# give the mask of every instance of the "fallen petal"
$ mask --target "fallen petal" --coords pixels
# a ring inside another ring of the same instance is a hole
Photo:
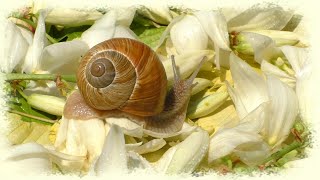
[[[106,138],[105,142],[103,146],[102,152],[100,156],[95,165],[95,171],[98,177],[99,176],[106,176],[108,173],[113,172],[127,172],[128,170],[127,165],[127,161],[125,145],[124,135],[120,127],[116,125],[112,125],[110,130]]]

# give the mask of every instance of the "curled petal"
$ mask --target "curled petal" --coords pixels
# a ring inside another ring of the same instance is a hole
[[[111,126],[113,124],[119,126],[122,130],[123,133],[130,136],[141,138],[143,135],[143,130],[142,126],[139,125],[124,117],[122,118],[119,117],[115,118],[109,117],[105,119],[108,125]]]
[[[253,49],[253,53],[254,55],[255,61],[261,64],[261,63],[263,59],[269,61],[273,58],[276,57],[278,57],[280,55],[281,51],[277,48],[275,43],[270,37],[255,33],[249,32],[242,32],[241,35],[243,35],[246,40],[250,45]]]
[[[48,10],[40,10],[39,16],[37,24],[37,27],[34,35],[33,42],[31,46],[29,46],[26,56],[24,64],[22,66],[22,71],[29,73],[33,72],[39,66],[39,62],[41,57],[41,54],[45,46],[47,46],[48,42],[47,37],[46,39],[45,19],[48,13]]]
[[[243,12],[237,16],[233,18],[228,22],[229,32],[234,31],[254,30],[257,29],[265,29],[280,30],[285,27],[292,17],[294,13],[293,11],[286,11],[282,8],[279,6],[275,5],[270,7],[265,4],[259,4],[254,6]],[[264,5],[265,7],[261,6]]]
[[[95,20],[99,19],[102,15],[102,13],[101,13],[96,10],[92,10],[86,11],[73,9],[61,8],[55,8],[50,11],[50,12],[47,17],[46,20],[47,23],[52,24],[70,27],[74,27],[84,25],[89,25],[93,24]]]
[[[173,25],[170,31],[170,35],[173,45],[176,49],[179,54],[182,54],[189,51],[201,50],[205,50],[207,46],[208,42],[208,37],[197,18],[193,16],[189,15],[187,15],[181,20]]]
[[[100,156],[95,165],[95,171],[97,174],[97,176],[104,176],[111,172],[127,172],[127,161],[125,145],[124,135],[120,127],[116,125],[112,125],[104,143],[102,152]]]
[[[154,139],[150,141],[149,141],[146,143],[142,145],[135,148],[131,148],[131,151],[133,151],[139,154],[145,154],[147,153],[156,151],[160,149],[164,146],[166,145],[166,141],[162,139]]]
[[[104,15],[98,20],[88,29],[84,32],[83,32],[81,36],[81,40],[85,41],[88,44],[89,48],[90,48],[99,43],[109,39],[113,37],[116,25],[116,17],[117,19],[116,12],[113,10],[111,10]]]
[[[277,145],[284,141],[289,134],[294,122],[298,112],[298,100],[294,91],[289,87],[273,76],[268,74],[267,78],[268,92],[270,97],[271,103],[271,113],[270,111],[271,117],[266,121],[265,130],[265,136],[267,137],[269,145]]]
[[[88,50],[89,48],[87,44],[83,41],[79,40],[72,40],[74,41],[63,42],[50,45],[44,48],[40,60],[39,69],[50,72],[50,73],[65,74],[76,73],[77,71],[78,65],[81,58]]]
[[[191,75],[192,73],[200,63],[203,58],[207,56],[207,59],[211,59],[213,57],[214,53],[213,51],[207,50],[203,50],[199,51],[195,51],[186,53],[176,56],[175,57],[175,62],[177,67],[178,65],[180,76],[183,80],[184,79]],[[172,67],[172,62],[169,58],[162,61],[165,69],[168,81],[168,86],[172,85],[174,79],[174,75]]]
[[[117,27],[116,25],[115,31],[114,38],[123,38],[138,39],[137,35],[128,27],[120,25],[118,25]]]
[[[3,63],[1,66],[1,71],[5,73],[9,73],[13,71],[13,70],[18,64],[22,62],[26,55],[28,48],[29,45],[27,41],[24,37],[19,29],[15,24],[10,21],[7,21],[5,35],[4,52],[4,58]]]
[[[192,133],[196,130],[196,126],[190,126],[188,123],[184,123],[181,130],[180,131],[168,134],[163,133],[159,133],[151,131],[144,129],[143,128],[143,132],[147,135],[157,138],[162,138],[167,139],[171,141],[176,140],[182,140],[186,138]]]
[[[275,76],[281,80],[281,81],[285,83],[289,86],[293,88],[295,87],[296,83],[296,79],[293,77],[287,74],[283,71],[281,70],[276,66],[275,66],[268,62],[263,60],[261,64],[261,70],[267,75],[271,75]]]
[[[128,159],[128,168],[129,170],[138,169],[136,168],[141,169],[148,169],[148,171],[154,171],[154,170],[151,164],[143,157],[137,153],[135,152],[130,151],[127,153]]]
[[[293,69],[296,73],[298,76],[298,74],[301,70],[302,69],[304,64],[307,59],[307,52],[305,48],[301,48],[292,46],[281,46],[283,47],[279,47],[287,58],[291,65]]]
[[[164,172],[170,174],[187,173],[191,173],[197,166],[203,158],[208,150],[209,142],[209,136],[207,132],[200,129],[198,131],[194,132],[189,136],[182,142],[170,148],[155,164],[155,169],[160,172]]]
[[[263,129],[264,122],[267,118],[267,114],[269,113],[269,103],[262,103],[259,107],[254,110],[241,120],[240,124],[232,128],[226,129],[221,129],[217,132],[213,136],[210,141],[209,154],[208,159],[209,163],[215,160],[231,153],[240,145],[252,143],[262,143],[262,138],[258,133]]]
[[[268,101],[268,97],[266,85],[263,78],[251,68],[248,64],[232,53],[230,56],[230,65],[232,77],[234,81],[234,89],[227,83],[228,91],[232,99],[235,104],[240,119],[244,118],[246,115],[257,107],[262,103]]]

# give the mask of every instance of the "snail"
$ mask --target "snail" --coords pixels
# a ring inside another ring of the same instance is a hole
[[[83,119],[114,117],[125,117],[143,126],[143,128],[156,132],[163,133],[175,132],[180,130],[186,117],[186,112],[190,97],[194,79],[202,66],[203,60],[190,77],[186,80],[181,79],[178,72],[178,68],[175,64],[174,57],[171,56],[174,75],[174,80],[173,87],[167,92],[167,80],[165,70],[162,63],[155,52],[149,47],[140,41],[124,38],[114,38],[100,43],[90,49],[83,57],[80,63],[77,74],[77,83],[79,91],[70,95],[65,106],[64,112],[64,116],[68,118]]]

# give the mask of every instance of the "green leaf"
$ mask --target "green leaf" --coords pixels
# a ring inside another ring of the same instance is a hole
[[[138,36],[141,41],[153,48],[157,46],[158,42],[161,37],[163,32],[165,31],[166,27],[163,26],[163,27],[156,28],[146,29]]]
[[[50,36],[58,42],[70,41],[77,38],[80,38],[83,32],[89,28],[91,26],[85,25],[84,26],[72,27],[59,29],[55,26],[52,26],[48,34]]]

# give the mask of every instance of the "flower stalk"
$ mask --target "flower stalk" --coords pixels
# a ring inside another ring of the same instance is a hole
[[[74,75],[67,75],[49,74],[31,74],[13,73],[9,73],[5,75],[7,77],[5,78],[7,81],[18,80],[49,80],[54,81],[58,78],[60,78],[68,82],[76,82],[76,76]]]

